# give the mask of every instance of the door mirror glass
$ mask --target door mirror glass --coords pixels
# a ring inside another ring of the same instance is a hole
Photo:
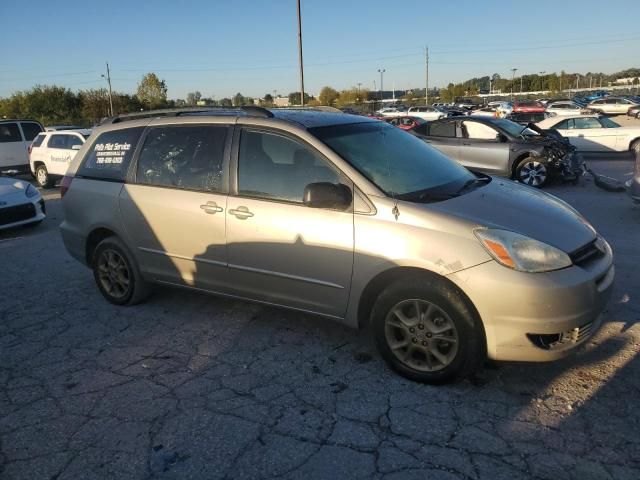
[[[346,185],[340,184],[335,184],[327,182],[318,182],[309,184],[304,189],[303,201],[304,205],[313,208],[323,208],[344,210],[352,204],[352,192]]]

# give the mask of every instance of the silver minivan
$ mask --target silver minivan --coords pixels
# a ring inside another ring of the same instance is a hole
[[[164,111],[116,117],[97,129],[76,156],[61,184],[65,217],[60,230],[69,253],[92,269],[99,290],[112,304],[129,305],[142,301],[156,282],[308,312],[358,328],[369,327],[383,358],[399,373],[417,381],[437,383],[465,375],[482,364],[483,359],[541,361],[560,358],[595,334],[615,277],[611,247],[577,211],[559,199],[511,181],[469,171],[414,136],[385,123],[364,117],[305,109],[267,109],[250,107],[227,111]]]

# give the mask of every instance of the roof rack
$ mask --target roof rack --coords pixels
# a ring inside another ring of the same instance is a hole
[[[219,114],[234,115],[242,114],[255,117],[270,118],[274,116],[272,112],[265,108],[257,106],[242,106],[238,108],[214,107],[189,107],[153,110],[121,114],[106,118],[99,125],[108,125],[133,120],[162,117],[169,117],[194,114],[205,114],[209,113],[213,115]]]

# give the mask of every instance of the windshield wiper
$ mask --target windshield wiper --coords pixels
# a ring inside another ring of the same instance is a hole
[[[459,190],[455,192],[454,196],[458,196],[462,194],[465,190],[469,189],[472,186],[477,185],[481,183],[487,182],[491,180],[491,177],[487,176],[483,177],[482,177],[470,179],[465,182]]]

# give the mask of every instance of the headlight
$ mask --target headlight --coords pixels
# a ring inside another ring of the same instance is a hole
[[[38,191],[33,185],[29,184],[25,192],[25,193],[28,198],[32,198],[38,195],[39,192]]]
[[[565,252],[544,243],[516,233],[504,230],[494,229],[475,229],[474,233],[491,256],[502,265],[519,271],[535,273],[557,270],[571,266],[572,262],[570,258]]]

